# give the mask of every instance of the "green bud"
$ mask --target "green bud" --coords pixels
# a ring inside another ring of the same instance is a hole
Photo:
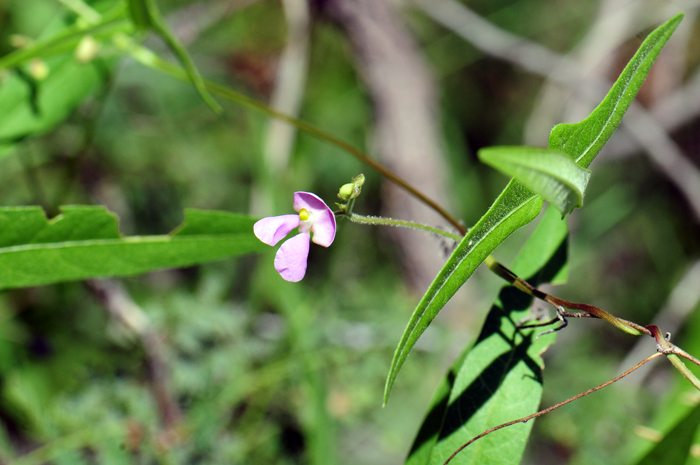
[[[32,77],[37,81],[41,81],[45,80],[48,76],[50,72],[49,66],[44,61],[34,57],[31,61],[29,65],[29,71]]]
[[[346,201],[350,199],[354,192],[354,185],[353,183],[349,183],[344,185],[340,188],[338,195],[342,200],[346,200]]]
[[[99,51],[100,45],[92,36],[87,35],[82,38],[77,47],[75,53],[76,60],[80,63],[87,63],[93,60]]]

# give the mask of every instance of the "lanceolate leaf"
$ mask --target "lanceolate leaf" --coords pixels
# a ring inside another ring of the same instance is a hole
[[[487,212],[462,240],[420,301],[413,314],[394,354],[384,393],[384,403],[388,398],[389,393],[400,368],[417,340],[437,314],[465,281],[471,276],[476,269],[499,244],[514,231],[533,220],[539,213],[543,205],[543,200],[516,181],[512,180]]]
[[[185,210],[185,223],[170,235],[123,237],[118,232],[117,218],[102,207],[82,206],[62,207],[62,215],[48,221],[40,207],[0,208],[0,289],[30,286],[97,277],[134,275],[157,269],[187,266],[263,250],[267,247],[254,237],[253,230],[254,218],[225,212]]]
[[[571,155],[581,167],[588,167],[618,126],[623,116],[636,96],[650,69],[662,49],[683,18],[684,14],[678,14],[656,29],[647,37],[614,84],[608,94],[590,115],[579,123],[569,124],[560,124],[554,127],[550,133],[549,148],[559,150]]]
[[[539,356],[554,340],[554,333],[535,339],[531,330],[516,330],[515,323],[526,314],[532,298],[508,286],[503,289],[488,316],[476,343],[467,353],[463,354],[451,370],[432,403],[429,416],[423,424],[407,461],[408,465],[442,464],[460,446],[489,428],[537,412],[542,391],[541,376],[542,362]],[[551,206],[513,264],[513,269],[535,286],[557,279],[565,268],[567,253],[567,227],[556,210]],[[531,422],[510,427],[480,439],[461,452],[453,463],[488,465],[519,464],[533,422]],[[546,328],[536,328],[535,335]]]
[[[559,151],[533,147],[517,146],[482,148],[478,153],[479,159],[483,162],[512,177],[543,198],[560,211],[564,217],[575,208],[582,206],[584,193],[590,176],[590,171],[577,165],[571,157]]]
[[[462,240],[426,292],[413,313],[395,351],[385,386],[384,398],[386,402],[397,375],[416,341],[446,303],[492,251],[514,231],[533,220],[541,209],[543,203],[540,197],[513,179],[487,212]],[[587,167],[619,124],[624,113],[641,86],[654,60],[682,18],[678,15],[662,25],[648,36],[603,101],[590,116],[580,123],[556,126],[550,135],[550,148],[570,154],[582,168]]]

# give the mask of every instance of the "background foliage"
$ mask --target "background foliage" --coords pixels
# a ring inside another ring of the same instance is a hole
[[[372,464],[403,463],[441,378],[466,346],[475,340],[502,281],[480,269],[422,336],[397,379],[389,404],[380,409],[385,378],[396,342],[426,287],[418,286],[404,251],[390,232],[342,222],[332,248],[312,251],[307,277],[300,284],[283,283],[271,266],[273,250],[195,267],[158,271],[116,282],[75,282],[5,291],[0,297],[0,463],[261,463]],[[0,196],[3,206],[41,205],[52,219],[65,204],[103,205],[118,216],[122,234],[164,237],[184,221],[185,207],[265,215],[290,213],[292,191],[312,191],[332,203],[339,186],[361,171],[368,177],[356,209],[369,215],[386,211],[392,201],[380,176],[339,149],[301,132],[290,146],[288,166],[278,172],[266,159],[271,131],[269,117],[218,98],[225,111],[217,116],[190,85],[128,58],[111,36],[129,31],[118,22],[94,35],[101,46],[96,59],[82,64],[74,59],[75,42],[47,52],[48,75],[40,81],[30,59],[2,71],[0,90]],[[700,355],[698,302],[700,231],[691,193],[695,180],[685,181],[647,155],[620,130],[593,165],[584,208],[570,215],[569,283],[555,292],[569,300],[587,302],[643,324],[662,318],[679,346]],[[545,145],[553,123],[577,121],[591,111],[590,100],[552,90],[553,77],[526,70],[464,39],[434,18],[437,12],[423,6],[400,5],[396,16],[405,23],[438,86],[439,125],[447,176],[432,181],[446,186],[454,215],[473,226],[505,185],[508,179],[477,160],[476,151],[492,145]],[[466,2],[481,18],[554,52],[568,55],[586,71],[575,87],[593,92],[600,79],[612,81],[651,29],[682,9],[688,14],[643,88],[639,99],[670,133],[686,161],[696,168],[699,160],[697,76],[698,48],[697,2],[659,6],[651,2],[483,1]],[[687,449],[674,463],[695,463],[699,438],[663,434],[674,429],[696,431],[698,395],[664,363],[645,375],[606,389],[537,420],[523,463],[654,463],[654,454]],[[203,76],[266,103],[272,100],[289,38],[291,2],[162,0],[157,3]],[[372,154],[377,114],[348,39],[323,2],[312,2],[306,75],[298,117]],[[611,378],[654,350],[652,343],[639,356],[634,339],[595,321],[574,321],[545,354],[544,405],[550,405]],[[77,21],[66,0],[10,0],[0,3],[0,66],[17,47],[70,28]],[[509,266],[532,227],[509,237],[495,256]],[[177,61],[160,38],[150,33],[143,44],[168,60]],[[120,313],[106,295],[125,298],[132,313]],[[441,243],[418,232],[424,247],[440,255]],[[88,2],[107,17],[117,2]]]

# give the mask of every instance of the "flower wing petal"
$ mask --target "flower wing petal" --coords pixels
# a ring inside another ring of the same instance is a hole
[[[293,282],[298,282],[304,277],[307,267],[307,262],[310,245],[310,233],[301,233],[284,242],[276,254],[274,262],[275,268],[286,281]]]
[[[334,239],[336,232],[336,220],[333,212],[322,199],[312,193],[306,192],[294,192],[294,207],[295,211],[299,211],[303,208],[311,212],[314,216],[313,226],[311,228],[313,235],[312,241],[317,244],[326,247],[330,246]]]
[[[282,216],[269,217],[261,219],[254,224],[254,234],[259,240],[268,245],[273,246],[277,244],[282,239],[288,235],[291,231],[299,226],[300,222],[299,215],[280,215]]]

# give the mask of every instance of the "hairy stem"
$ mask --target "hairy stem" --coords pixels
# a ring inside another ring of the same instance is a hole
[[[382,217],[365,216],[346,211],[343,215],[351,221],[355,223],[369,225],[380,225],[402,227],[421,230],[442,236],[458,242],[462,240],[462,237],[434,227],[420,223],[404,220]]]

